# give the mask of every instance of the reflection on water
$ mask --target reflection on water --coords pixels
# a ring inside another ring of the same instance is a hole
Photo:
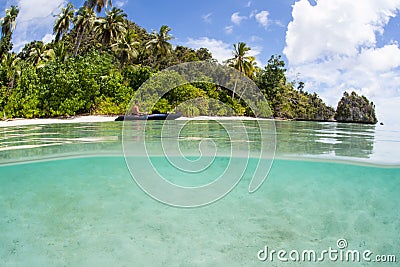
[[[180,155],[181,153],[188,156],[196,156],[205,155],[212,156],[216,153],[221,156],[247,157],[247,152],[251,151],[250,155],[255,157],[259,156],[262,147],[266,150],[274,152],[275,146],[275,126],[273,121],[264,121],[260,124],[256,121],[242,121],[236,120],[232,121],[186,121],[180,120],[178,121],[152,122],[144,123],[137,121],[130,121],[125,124],[124,133],[124,142],[137,143],[146,143],[146,151],[145,155],[156,156],[163,155],[167,153],[171,155]],[[135,150],[135,145],[133,143],[131,151],[125,151],[132,155],[141,156],[145,153]]]
[[[387,126],[375,125],[353,124],[317,122],[300,122],[276,121],[277,137],[277,150],[278,156],[291,158],[304,157],[319,159],[331,159],[339,161],[360,162],[371,164],[391,165],[395,166],[400,165],[400,130],[395,128],[388,128]]]
[[[273,127],[276,127],[276,156],[286,158],[309,158],[352,161],[374,164],[395,165],[400,165],[400,131],[396,129],[390,129],[385,126],[373,125],[311,122],[273,121],[225,121],[223,125],[214,121],[169,121],[171,129],[180,129],[179,133],[163,131],[163,121],[135,121],[125,125],[131,129],[130,133],[132,140],[139,143],[145,140],[150,152],[158,151],[161,146],[161,132],[165,141],[170,139],[172,143],[177,142],[182,153],[194,156],[200,156],[199,147],[212,150],[216,147],[221,151],[230,151],[232,140],[237,148],[259,152],[261,139],[269,144],[274,133]],[[122,133],[123,123],[117,122],[99,123],[57,124],[11,127],[0,128],[0,163],[6,163],[64,156],[107,154],[122,155]],[[261,137],[258,122],[268,130]],[[245,126],[245,136],[242,131],[240,124]],[[230,134],[226,133],[229,127]],[[272,149],[271,143],[268,148]]]
[[[86,155],[91,155],[99,153],[104,154],[120,154],[121,148],[121,137],[122,124],[105,122],[107,123],[51,124],[28,126],[6,127],[0,128],[0,163],[9,163],[60,157]]]
[[[370,158],[374,147],[375,125],[350,124],[330,123],[308,122],[281,122],[276,122],[278,138],[278,151],[284,155],[332,155],[340,157],[349,157],[365,159]]]

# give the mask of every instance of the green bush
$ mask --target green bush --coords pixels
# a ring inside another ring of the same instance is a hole
[[[125,105],[118,105],[115,103],[113,98],[109,97],[101,96],[100,98],[96,100],[96,106],[94,110],[93,109],[93,113],[97,114],[108,115],[113,115],[124,114],[126,113],[126,109]]]
[[[161,113],[167,113],[172,111],[172,107],[166,99],[162,98],[155,104],[152,110],[152,112],[155,111],[157,111]]]

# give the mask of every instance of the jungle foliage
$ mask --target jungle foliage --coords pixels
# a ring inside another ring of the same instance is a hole
[[[128,19],[123,10],[115,7],[108,8],[108,1],[86,1],[84,6],[77,9],[70,3],[63,9],[54,22],[54,40],[46,44],[40,41],[34,41],[26,44],[18,54],[12,51],[12,35],[18,13],[18,7],[13,6],[6,10],[5,15],[1,22],[2,32],[0,44],[0,110],[5,118],[22,117],[28,118],[73,116],[79,114],[123,114],[135,93],[145,81],[154,75],[164,75],[161,70],[177,64],[195,61],[216,61],[207,48],[193,49],[182,46],[173,47],[170,42],[174,37],[170,34],[171,29],[163,24],[158,31],[149,32]],[[272,55],[264,69],[258,67],[254,57],[247,55],[251,48],[244,43],[240,42],[233,46],[233,57],[223,64],[235,68],[254,81],[263,93],[269,105],[262,108],[270,111],[268,116],[292,119],[311,120],[332,120],[335,112],[333,108],[326,105],[316,93],[305,92],[303,82],[291,82],[287,80],[285,64],[280,55]],[[186,116],[207,115],[255,115],[249,107],[239,96],[220,86],[210,83],[185,83],[182,77],[174,77],[182,84],[166,94],[154,106],[149,104],[154,100],[150,91],[145,102],[141,103],[143,111],[171,112],[178,106]],[[153,90],[157,90],[157,84],[152,84]],[[99,16],[100,12],[105,9],[104,16]]]

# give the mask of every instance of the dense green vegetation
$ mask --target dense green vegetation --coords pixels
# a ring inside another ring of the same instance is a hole
[[[30,118],[64,116],[71,116],[79,114],[124,114],[130,100],[135,92],[146,80],[167,67],[186,62],[199,61],[215,61],[206,47],[196,50],[182,46],[173,47],[170,42],[174,37],[170,33],[171,29],[163,24],[158,31],[148,32],[128,19],[123,10],[114,7],[106,9],[104,17],[97,15],[112,2],[111,1],[89,0],[83,6],[76,10],[70,2],[57,17],[54,24],[54,40],[47,44],[37,40],[29,43],[17,54],[12,51],[12,35],[19,9],[14,6],[7,10],[1,22],[2,32],[0,44],[0,109],[5,118],[22,117]],[[247,55],[251,49],[244,43],[240,42],[234,45],[233,57],[224,63],[238,70],[253,80],[262,91],[266,98],[275,117],[306,120],[329,120],[333,118],[334,109],[326,105],[316,93],[310,94],[304,90],[304,83],[287,82],[285,64],[280,55],[273,55],[264,68],[257,67],[254,57]],[[229,115],[231,110],[240,115],[254,115],[244,102],[237,96],[225,88],[209,83],[195,83],[178,87],[164,96],[152,109],[167,113],[184,101],[194,98],[213,99],[225,103],[230,108],[214,110],[204,101],[183,107],[183,115]],[[151,107],[143,103],[143,110],[151,112]]]
[[[335,115],[335,120],[342,122],[358,122],[374,124],[378,122],[375,113],[375,107],[374,103],[369,101],[365,96],[359,96],[353,91],[350,95],[345,91],[343,96],[339,102]]]

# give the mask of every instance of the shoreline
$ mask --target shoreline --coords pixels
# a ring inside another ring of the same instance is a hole
[[[115,115],[78,115],[78,116],[67,118],[38,118],[30,119],[20,118],[16,118],[8,120],[0,120],[0,128],[5,127],[12,127],[32,125],[49,124],[79,123],[87,123],[106,122],[110,122],[115,120],[119,116]],[[241,120],[252,121],[256,120],[277,121],[309,121],[307,120],[296,120],[280,118],[258,118],[242,116],[231,116],[227,117],[211,116],[198,116],[194,117],[180,117],[175,120],[193,120],[197,121],[202,120]],[[340,122],[332,120],[333,121],[325,121],[315,120],[315,122],[340,123],[347,123],[366,124],[370,123],[354,122]]]
[[[33,119],[17,118],[4,121],[5,120],[0,120],[0,127],[11,127],[32,125],[49,124],[79,123],[105,122],[110,122],[115,120],[119,116],[95,115],[83,115],[81,116],[77,116],[69,118],[37,118]],[[247,117],[242,116],[232,117],[205,116],[199,116],[195,117],[180,117],[175,120],[281,120],[279,119],[270,119]]]
[[[90,115],[86,116],[77,116],[69,118],[47,118],[33,119],[17,118],[4,121],[5,120],[0,120],[0,127],[8,127],[23,126],[29,125],[52,124],[75,123],[80,123],[103,122],[108,122],[113,121],[118,117],[116,116],[94,115]]]

